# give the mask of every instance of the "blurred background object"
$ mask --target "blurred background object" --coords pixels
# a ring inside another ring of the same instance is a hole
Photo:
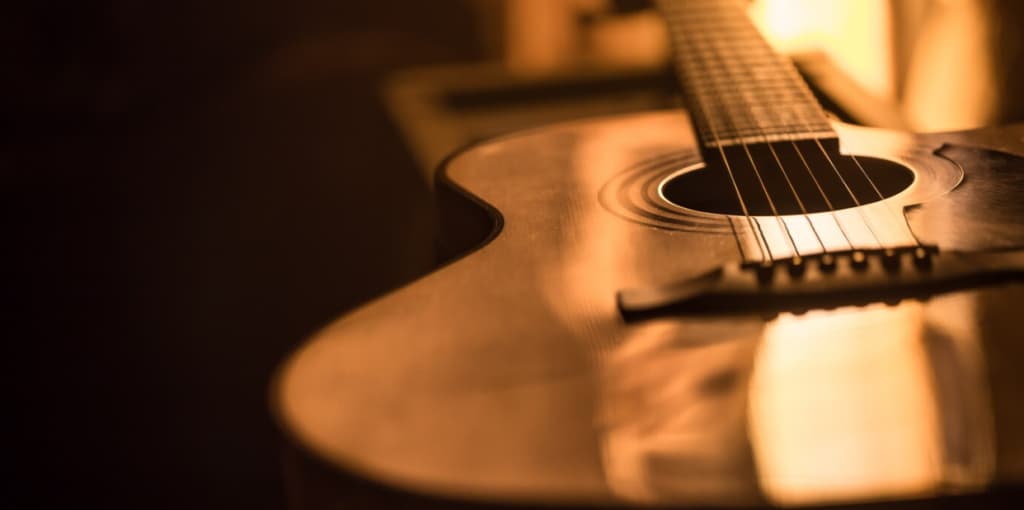
[[[190,0],[163,5],[115,0],[24,2],[9,6],[3,18],[5,78],[0,85],[0,106],[5,122],[0,148],[8,254],[3,300],[11,316],[4,367],[17,436],[4,472],[14,485],[13,507],[52,507],[95,502],[106,507],[279,508],[286,502],[280,454],[284,446],[267,413],[266,388],[277,362],[302,338],[342,312],[427,271],[435,264],[431,172],[448,153],[467,143],[519,129],[582,117],[679,106],[666,62],[669,53],[660,19],[644,0],[465,0],[344,2],[333,0]],[[749,12],[777,48],[792,55],[827,105],[841,118],[870,125],[923,130],[962,129],[1023,119],[1022,77],[1024,6],[1009,0],[756,0]]]
[[[462,145],[502,133],[562,120],[675,105],[672,80],[665,71],[669,50],[662,22],[648,2],[641,0],[509,0],[502,2],[479,0],[473,2],[491,60],[484,64],[465,64],[455,67],[418,69],[394,75],[387,88],[390,107],[424,172],[430,173],[443,156]],[[1017,66],[1024,58],[1022,37],[1016,28],[1024,16],[1017,2],[993,0],[752,0],[748,12],[777,50],[793,58],[827,106],[844,120],[872,126],[921,131],[966,129],[1023,119],[1023,101],[1015,93],[1022,81]]]
[[[751,0],[749,10],[752,17],[775,48],[787,55],[821,52],[844,74],[877,99],[896,102],[919,130],[965,129],[1019,116],[1015,67],[1021,61],[1024,38],[1019,31],[1022,9],[1017,1],[995,0]],[[660,19],[643,2],[603,0],[548,2],[540,0],[511,0],[504,5],[507,17],[505,63],[510,70],[521,73],[537,73],[577,66],[586,61],[596,61],[604,66],[649,67],[662,65],[668,53]],[[923,110],[946,111],[946,117],[931,117]]]

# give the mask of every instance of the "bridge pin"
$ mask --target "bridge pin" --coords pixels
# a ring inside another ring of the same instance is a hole
[[[914,249],[913,256],[914,264],[918,267],[923,269],[927,268],[931,266],[931,257],[929,252],[924,248],[920,246]]]
[[[789,272],[791,276],[796,277],[803,275],[806,266],[805,265],[802,256],[797,255],[790,259],[788,267]]]
[[[851,260],[854,267],[859,269],[864,268],[867,264],[867,257],[864,252],[860,250],[855,250],[851,255]]]
[[[820,257],[820,266],[822,271],[827,272],[831,272],[835,270],[836,266],[836,262],[835,258],[832,254],[826,253]]]
[[[898,271],[900,268],[900,253],[892,249],[885,249],[882,258],[883,265],[887,271],[892,272]]]

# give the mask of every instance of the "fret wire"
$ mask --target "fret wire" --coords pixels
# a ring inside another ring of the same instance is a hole
[[[795,99],[794,103],[806,105],[808,98],[801,90],[788,87],[767,87],[763,89],[759,89],[755,87],[745,87],[731,92],[726,96],[731,97],[743,97],[749,95],[763,95],[756,93],[760,90],[764,90],[766,95],[774,99]],[[723,86],[730,86],[729,80],[722,80],[711,83],[704,83],[693,88],[703,91],[717,91]],[[814,109],[809,106],[808,109]]]
[[[792,73],[759,37],[754,26],[737,10],[723,10],[720,4],[696,4],[688,3],[686,15],[680,15],[681,5],[666,3],[667,10],[676,13],[671,18],[682,21],[684,25],[713,22],[719,27],[728,27],[734,32],[751,34],[750,41],[735,42],[731,39],[700,36],[700,32],[674,30],[674,36],[687,38],[694,44],[714,44],[733,53],[742,52],[739,56],[746,70],[757,69],[757,83],[737,93],[722,94],[729,99],[744,99],[749,102],[751,95],[772,98],[773,102],[784,101],[799,107],[800,103],[809,103],[811,99],[797,81],[793,79]],[[711,62],[696,58],[681,58],[677,62],[684,71],[698,78],[691,95],[708,93],[716,91],[721,93],[720,86],[726,83],[720,78],[735,74],[735,64],[731,65],[725,60],[720,68],[710,72]],[[772,126],[773,122],[783,124],[781,131],[792,131],[793,114],[783,114],[774,106],[756,111],[754,124],[771,132],[781,130]],[[731,115],[728,109],[716,108],[712,115]],[[803,106],[805,111],[799,112],[800,117],[811,113],[816,109]],[[705,73],[694,73],[698,66],[705,68]],[[735,80],[729,80],[727,84],[736,85]],[[771,88],[771,94],[764,93]],[[755,54],[752,50],[761,50]]]
[[[773,67],[779,71],[789,74],[789,69],[776,55],[765,53],[760,53],[748,52],[742,55],[736,54],[737,61],[734,65],[733,61],[727,62],[716,62],[708,64],[708,71],[731,66],[737,67],[747,64],[757,64],[763,67]],[[678,59],[685,62],[688,59],[697,58],[700,56],[692,55],[678,55]],[[704,44],[712,43],[709,41],[699,41]]]
[[[787,131],[801,114],[814,109],[806,105],[808,99],[804,90],[788,70],[781,66],[778,58],[773,53],[774,71],[782,74],[785,84],[782,88],[772,90],[767,86],[773,82],[761,76],[755,75],[749,66],[724,66],[722,77],[726,77],[728,88],[724,94],[718,90],[719,97],[734,98],[745,104],[744,113],[748,118],[749,123],[743,123],[743,131],[738,130],[738,134],[745,136],[755,131],[763,135],[769,135],[778,130],[780,125]],[[737,45],[731,44],[721,38],[698,38],[696,39],[707,43],[720,58],[716,61],[726,63],[734,61]],[[776,108],[779,98],[784,104],[792,102],[783,112]],[[737,79],[737,70],[748,78],[744,80]]]
[[[686,52],[676,59],[677,68],[684,77],[684,92],[691,104],[698,98],[718,94],[724,104],[701,110],[695,117],[700,131],[706,131],[710,118],[734,127],[722,131],[724,139],[744,139],[759,131],[772,136],[788,135],[788,139],[802,139],[812,135],[835,135],[822,110],[793,67],[773,51],[744,13],[735,6],[707,0],[685,2],[660,2],[670,21],[670,35],[680,44],[711,46],[730,58],[724,59],[710,59],[698,52]],[[741,120],[736,108],[738,104],[750,104],[749,120]],[[734,79],[740,72],[752,78],[746,82]],[[702,141],[708,142],[707,132],[701,132]]]
[[[782,85],[800,91],[804,90],[791,77],[780,74],[770,76],[766,76],[759,78],[754,78],[753,83],[736,84],[740,86],[752,88],[756,88],[760,85]],[[730,68],[723,67],[714,71],[710,71],[694,78],[692,83],[699,84],[715,84],[724,81]],[[691,71],[696,71],[692,68],[697,64],[689,62],[678,62]]]
[[[733,49],[739,49],[759,52],[765,55],[775,55],[773,49],[760,41],[756,42],[736,40],[728,40],[722,41],[720,37],[700,35],[690,33],[685,36],[691,40],[703,42],[714,40],[723,46]],[[741,34],[745,37],[753,38],[758,33],[752,29],[749,34]],[[740,34],[735,30],[729,37],[736,37]]]
[[[801,89],[791,86],[774,86],[761,88],[744,85],[742,89],[737,90],[733,95],[756,92],[758,90],[770,90],[773,92],[781,94],[789,94],[790,98],[797,99],[802,103],[808,103],[813,96],[807,94]],[[723,86],[731,86],[731,81],[722,79],[724,80],[701,81],[695,82],[692,88],[704,91],[704,89],[712,90],[716,90]]]
[[[773,71],[771,76],[754,77],[751,83],[738,84],[736,85],[755,88],[763,84],[775,84],[784,85],[799,91],[803,91],[806,89],[792,77],[779,71]],[[722,81],[720,78],[726,76],[730,68],[725,67],[710,71],[694,77],[693,83],[714,83]],[[695,71],[696,62],[677,61],[677,63],[685,67],[687,71]],[[745,66],[736,66],[736,68],[741,68]]]

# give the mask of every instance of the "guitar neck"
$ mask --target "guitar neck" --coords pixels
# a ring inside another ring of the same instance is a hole
[[[776,54],[747,16],[740,0],[658,0],[658,5],[664,14],[675,53],[675,65],[685,102],[690,112],[704,148],[787,140],[801,140],[836,136],[823,110],[791,63],[787,59]]]

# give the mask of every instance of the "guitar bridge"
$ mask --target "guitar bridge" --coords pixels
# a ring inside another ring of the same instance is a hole
[[[1024,279],[1024,250],[980,252],[940,252],[934,246],[875,250],[856,250],[780,260],[766,264],[752,263],[727,265],[679,283],[655,288],[622,290],[617,294],[618,307],[625,320],[632,321],[668,315],[735,315],[758,314],[770,317],[784,312],[801,313],[811,310],[864,305],[877,302],[895,304],[905,299],[926,299],[937,294]]]

